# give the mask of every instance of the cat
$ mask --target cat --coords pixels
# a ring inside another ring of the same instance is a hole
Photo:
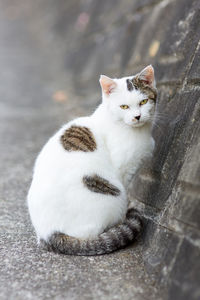
[[[136,75],[116,79],[112,79],[104,75],[100,76],[100,83],[102,90],[102,102],[91,116],[78,118],[64,125],[47,143],[43,148],[36,160],[32,183],[27,197],[30,216],[38,238],[38,243],[45,249],[59,253],[71,255],[97,255],[109,253],[126,246],[136,239],[142,228],[142,223],[139,213],[132,208],[128,210],[127,189],[131,180],[144,158],[151,156],[154,148],[154,141],[151,135],[151,129],[154,118],[157,94],[155,83],[153,66],[149,65]]]

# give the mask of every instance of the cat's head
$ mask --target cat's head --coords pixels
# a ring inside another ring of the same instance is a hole
[[[142,126],[147,123],[151,123],[153,119],[154,114],[157,95],[157,92],[155,84],[154,71],[153,67],[149,65],[139,73],[135,75],[121,78],[119,79],[112,79],[102,74],[100,78],[101,89],[102,87],[103,102],[114,118],[115,120],[124,122],[127,125],[134,127],[138,127]]]

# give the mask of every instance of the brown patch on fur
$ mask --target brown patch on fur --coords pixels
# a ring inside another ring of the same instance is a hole
[[[140,79],[137,76],[132,79],[132,81],[134,86],[136,90],[139,89],[142,93],[146,94],[148,98],[154,101],[156,101],[157,97],[157,90],[154,88],[145,83],[146,82]]]
[[[113,185],[107,180],[95,174],[96,175],[90,176],[84,176],[83,178],[83,182],[86,187],[93,192],[97,193],[106,194],[114,196],[118,196],[120,194],[120,190],[115,186]]]
[[[130,92],[131,91],[134,89],[133,82],[129,79],[126,80],[127,88]]]
[[[91,152],[95,151],[97,147],[95,139],[91,131],[87,127],[77,126],[74,125],[67,129],[61,137],[61,142],[65,150],[70,151],[76,151]]]

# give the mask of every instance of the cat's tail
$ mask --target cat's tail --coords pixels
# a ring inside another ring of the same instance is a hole
[[[129,209],[127,213],[125,221],[121,224],[113,227],[99,235],[96,239],[81,240],[58,232],[51,235],[47,241],[41,240],[41,246],[49,251],[55,251],[53,252],[69,255],[89,256],[107,254],[112,252],[118,249],[123,248],[131,243],[136,240],[142,228],[142,224],[141,219],[138,213],[135,209]]]

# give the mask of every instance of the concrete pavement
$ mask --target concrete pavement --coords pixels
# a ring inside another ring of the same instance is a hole
[[[35,234],[29,218],[26,201],[26,196],[31,179],[33,164],[38,152],[50,136],[64,123],[76,116],[90,113],[94,108],[98,100],[82,103],[66,88],[67,76],[59,65],[54,60],[56,59],[53,53],[46,51],[36,39],[37,35],[31,29],[27,16],[22,14],[23,1],[19,2],[19,7],[12,6],[9,1],[0,1],[0,123],[0,166],[1,171],[0,186],[0,299],[18,300],[29,299],[132,299],[138,300],[148,299],[159,299],[158,292],[154,282],[145,271],[140,244],[107,256],[93,257],[73,257],[58,255],[42,251],[37,247]],[[60,89],[63,96],[59,97]]]

